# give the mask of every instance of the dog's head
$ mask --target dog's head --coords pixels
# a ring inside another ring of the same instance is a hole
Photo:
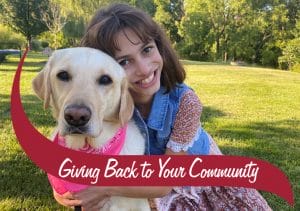
[[[125,73],[121,66],[111,57],[96,49],[86,48],[70,48],[56,51],[49,59],[43,70],[33,79],[33,88],[38,97],[42,99],[46,108],[50,105],[53,109],[53,116],[58,122],[59,131],[61,135],[81,134],[93,137],[97,137],[101,133],[103,121],[108,121],[112,122],[119,121],[122,125],[128,121],[132,116],[134,105],[128,89],[128,84]]]

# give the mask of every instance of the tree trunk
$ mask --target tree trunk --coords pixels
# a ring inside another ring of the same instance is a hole
[[[30,34],[29,37],[28,35],[26,39],[27,41],[27,46],[30,51],[31,49],[31,44],[32,38]]]
[[[226,64],[227,60],[227,55],[228,57],[227,52],[226,50],[224,53],[224,61]]]
[[[216,41],[216,59],[218,60],[220,57],[220,41],[219,36],[217,36]]]

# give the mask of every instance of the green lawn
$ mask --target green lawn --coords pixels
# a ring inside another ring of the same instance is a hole
[[[271,69],[233,66],[207,63],[184,61],[188,73],[187,82],[198,94],[204,106],[204,110],[201,119],[203,126],[216,140],[222,151],[226,154],[250,156],[269,161],[284,171],[287,175],[292,184],[296,202],[295,209],[291,209],[285,201],[270,193],[263,192],[264,196],[274,210],[300,210],[300,82],[300,74]],[[19,59],[15,56],[9,56],[7,62],[0,65],[0,151],[0,210],[68,210],[58,205],[52,198],[52,193],[45,174],[29,160],[20,147],[13,132],[10,117],[10,95],[12,82],[16,67]],[[27,114],[33,123],[43,134],[48,135],[54,124],[49,111],[44,111],[42,103],[36,98],[31,89],[31,80],[44,64],[47,58],[38,54],[30,53],[24,65],[21,80],[21,87],[22,101]]]

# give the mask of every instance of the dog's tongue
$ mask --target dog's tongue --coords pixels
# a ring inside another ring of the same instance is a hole
[[[51,185],[57,193],[61,194],[61,195],[67,192],[77,192],[82,190],[88,187],[89,186],[85,185],[73,183],[60,179],[49,174],[48,173],[48,178]]]

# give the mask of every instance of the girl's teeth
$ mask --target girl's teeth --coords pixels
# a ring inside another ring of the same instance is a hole
[[[147,78],[141,81],[141,84],[145,84],[149,83],[153,80],[154,76],[154,73],[152,74]]]

